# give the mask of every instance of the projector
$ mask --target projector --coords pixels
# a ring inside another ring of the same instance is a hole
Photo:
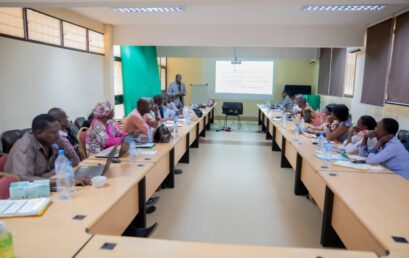
[[[240,65],[241,63],[241,61],[237,60],[233,60],[235,61],[231,61],[231,64],[236,65]]]

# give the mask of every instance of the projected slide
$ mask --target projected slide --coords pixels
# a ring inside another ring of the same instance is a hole
[[[218,93],[243,94],[271,95],[273,91],[273,74],[274,62],[270,61],[243,61],[239,64],[234,65],[229,61],[216,61],[216,75],[215,92]]]

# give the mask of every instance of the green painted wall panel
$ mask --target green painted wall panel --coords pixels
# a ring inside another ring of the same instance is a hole
[[[156,47],[152,46],[121,46],[122,72],[125,115],[127,115],[135,108],[137,100],[142,97],[152,97],[157,94],[161,94],[161,88],[158,68]]]

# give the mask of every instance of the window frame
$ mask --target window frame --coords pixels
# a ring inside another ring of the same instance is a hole
[[[166,94],[168,86],[167,81],[167,57],[158,57],[157,60],[160,60],[160,62],[158,62],[158,68],[159,76],[161,84],[161,92]],[[163,90],[162,87],[162,69],[164,69],[165,75],[165,80],[164,85],[165,83],[165,87]],[[162,58],[165,60],[165,65],[162,65]]]
[[[61,19],[62,36],[62,47],[66,49],[75,50],[83,51],[88,52],[89,48],[88,41],[88,31],[89,29],[85,27],[68,21],[62,20]],[[86,43],[86,50],[79,49],[70,47],[66,47],[64,43],[64,25],[63,27],[64,22],[81,28],[85,29]]]
[[[88,50],[90,49],[89,38],[89,32],[91,31],[95,33],[101,34],[103,38],[103,42],[104,40],[104,34],[97,31],[91,29],[87,29],[87,49],[89,53],[97,54],[101,55],[105,55],[97,52],[92,51]],[[103,48],[105,53],[105,41],[104,43],[104,47]]]
[[[0,33],[0,37],[4,37],[32,43],[38,44],[70,50],[79,52],[93,54],[103,56],[105,56],[105,53],[100,53],[89,51],[89,44],[88,31],[92,31],[100,34],[105,36],[105,34],[97,31],[69,21],[48,14],[37,10],[32,8],[22,8],[23,16],[24,37],[18,37],[11,35]],[[29,39],[28,30],[27,9],[59,20],[60,26],[60,45],[57,45],[45,42],[34,40]],[[86,29],[87,43],[87,50],[83,50],[69,47],[65,47],[63,41],[63,22],[66,22],[76,26],[78,26]],[[8,8],[6,7],[0,7],[3,8]]]
[[[114,101],[114,106],[123,105],[124,105],[124,94],[119,95],[115,95],[114,93],[114,97],[115,103]],[[121,57],[114,56],[114,62],[120,62],[121,64],[121,73],[122,71],[122,61]],[[122,89],[123,87],[123,79],[122,81]],[[125,111],[124,109],[124,113],[125,115]],[[115,85],[114,86],[115,88]]]
[[[356,79],[356,72],[357,66],[358,52],[353,53],[349,53],[347,52],[346,62],[346,66],[345,73],[348,71],[347,66],[348,64],[347,59],[348,61],[348,56],[349,54],[353,54],[354,56],[354,72],[353,79],[352,94],[345,94],[345,81],[344,84],[344,88],[343,97],[352,98],[353,98],[355,93]],[[346,73],[345,76],[344,74],[345,78],[346,78]]]

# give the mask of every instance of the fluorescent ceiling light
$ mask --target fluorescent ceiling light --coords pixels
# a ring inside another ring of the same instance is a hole
[[[180,12],[184,12],[185,10],[185,8],[184,7],[176,6],[170,7],[139,7],[119,8],[112,8],[113,11],[124,13],[165,13]]]
[[[303,10],[306,11],[355,11],[380,11],[386,7],[386,5],[305,5],[307,6],[303,6]]]

